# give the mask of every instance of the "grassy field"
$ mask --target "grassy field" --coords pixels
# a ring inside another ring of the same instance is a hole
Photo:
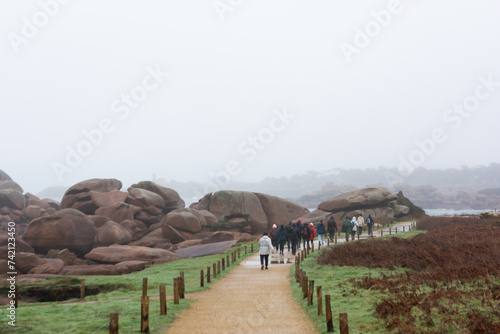
[[[235,244],[232,249],[223,254],[188,259],[151,266],[140,272],[117,276],[79,276],[72,280],[65,276],[53,277],[49,280],[39,281],[28,286],[45,285],[57,286],[58,284],[67,285],[85,279],[86,286],[91,286],[104,284],[120,286],[126,286],[113,291],[87,297],[83,300],[75,299],[59,302],[31,303],[21,303],[16,311],[16,327],[9,325],[5,316],[0,325],[0,333],[35,333],[40,334],[51,333],[71,333],[80,334],[97,333],[101,334],[108,333],[109,314],[113,312],[119,313],[119,323],[120,333],[140,333],[140,318],[142,287],[143,277],[148,277],[148,296],[150,296],[150,307],[149,324],[151,333],[159,333],[169,326],[179,313],[188,308],[192,300],[182,298],[179,305],[174,305],[172,300],[167,300],[167,316],[160,316],[159,300],[152,298],[159,297],[159,284],[165,284],[167,295],[172,294],[173,286],[173,278],[178,276],[183,270],[185,278],[186,293],[197,292],[207,288],[206,280],[204,289],[200,287],[200,270],[208,267],[230,254],[231,250],[241,249],[241,258],[220,274],[217,279],[223,277],[242,260],[250,254],[250,244],[247,244],[248,254],[244,256],[244,244]],[[18,285],[21,295],[27,285]],[[258,249],[254,243],[254,250]]]
[[[322,286],[323,296],[330,293],[334,327],[339,330],[339,313],[347,313],[351,331],[357,333],[376,333],[389,332],[410,334],[423,333],[500,333],[500,276],[498,270],[500,263],[499,251],[500,241],[499,222],[483,222],[477,219],[441,219],[427,218],[424,224],[419,224],[429,232],[416,230],[376,239],[340,245],[310,253],[300,266],[315,283],[315,287]],[[303,298],[301,289],[295,278],[295,268],[291,268],[290,275],[295,298],[306,311],[321,333],[326,333],[325,316],[317,316],[316,289],[313,306],[307,306],[307,300]]]
[[[352,267],[342,266],[328,266],[317,264],[317,257],[327,248],[310,253],[300,266],[306,273],[309,278],[315,281],[315,287],[322,286],[323,304],[323,313],[324,311],[324,305],[325,295],[331,295],[331,301],[333,318],[333,322],[336,332],[338,332],[339,320],[339,313],[348,313],[349,324],[352,332],[359,333],[382,333],[387,331],[385,321],[379,318],[374,315],[374,304],[383,297],[383,293],[376,291],[369,291],[357,288],[350,281],[353,279],[358,279],[365,276],[382,277],[382,274],[388,275],[405,271],[399,267],[393,270],[378,268]],[[307,299],[303,299],[302,290],[295,278],[295,269],[293,266],[290,271],[293,293],[296,300],[306,311],[310,318],[316,326],[319,333],[327,333],[326,320],[325,316],[317,316],[316,290],[314,296],[313,306],[307,306]],[[413,230],[410,232],[400,233],[390,236],[384,236],[383,238],[395,237],[402,238],[418,234],[423,232]]]

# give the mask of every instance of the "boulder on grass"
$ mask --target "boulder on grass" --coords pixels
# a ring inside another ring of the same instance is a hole
[[[108,247],[98,247],[93,249],[92,251],[85,255],[85,258],[89,259],[98,263],[111,264],[116,264],[125,261],[146,261],[151,264],[157,260],[173,261],[181,258],[174,253],[163,249],[135,246],[112,245]]]
[[[62,249],[66,248],[78,255],[82,256],[92,248],[97,229],[94,227],[93,223],[86,215],[79,211],[74,209],[63,209],[50,215],[38,218],[32,221],[23,235],[23,239],[38,253],[46,253],[51,249]]]

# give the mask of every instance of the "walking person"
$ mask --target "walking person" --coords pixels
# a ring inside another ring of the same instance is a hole
[[[331,216],[328,221],[327,225],[330,241],[334,241],[334,237],[337,230],[337,225],[333,216]]]
[[[366,224],[368,228],[368,235],[371,237],[373,237],[373,234],[372,229],[374,225],[374,221],[370,214],[366,220]]]
[[[346,215],[346,217],[342,224],[342,233],[345,233],[346,242],[349,242],[349,236],[351,235],[352,229],[352,224],[350,219]]]
[[[277,230],[277,228],[276,224],[273,224],[271,231],[269,233],[270,238],[272,242],[273,247],[277,249],[275,250],[278,250],[278,246],[277,246],[275,234]]]
[[[273,245],[271,240],[268,236],[267,232],[264,232],[262,238],[260,238],[258,243],[259,245],[259,250],[261,266],[261,270],[264,270],[264,265],[265,263],[265,268],[267,271],[268,267],[269,259],[269,254],[270,254],[275,251],[274,250]]]
[[[324,237],[326,233],[326,228],[322,220],[321,219],[317,226],[318,241],[319,245],[324,245]]]
[[[357,221],[355,216],[353,216],[351,220],[352,231],[351,232],[352,240],[355,240],[355,236],[357,232]]]
[[[289,253],[290,251],[291,241],[294,225],[293,227],[292,221],[289,221],[289,222],[286,228],[288,236],[287,244],[288,250]]]
[[[302,227],[301,235],[303,242],[303,249],[306,250],[306,243],[307,245],[307,249],[309,249],[310,248],[309,243],[311,235],[311,230],[307,225],[305,222]]]
[[[300,223],[297,223],[292,226],[292,234],[289,236],[290,238],[292,250],[292,255],[294,255],[296,254],[297,246],[300,241],[299,242],[300,235],[297,226]]]
[[[280,227],[275,233],[276,244],[279,246],[279,253],[280,255],[284,255],[284,246],[288,239],[288,234],[285,228],[284,229],[284,225],[281,225]]]
[[[365,224],[364,219],[362,215],[360,215],[357,220],[357,231],[358,235],[361,235],[363,230],[364,224]]]
[[[299,233],[298,237],[298,241],[297,245],[298,249],[301,249],[300,244],[301,244],[302,232],[303,226],[300,219],[299,219],[296,224],[296,228],[297,228]]]
[[[313,222],[312,224],[311,222],[309,225],[310,230],[310,234],[311,246],[313,246],[313,243],[316,236],[316,232],[314,226]]]

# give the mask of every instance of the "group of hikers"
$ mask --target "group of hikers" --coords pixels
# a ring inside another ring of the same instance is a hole
[[[292,255],[296,255],[296,250],[300,249],[301,239],[303,244],[303,249],[310,248],[317,235],[319,246],[324,245],[327,231],[330,242],[334,240],[335,233],[337,232],[337,224],[333,216],[330,216],[326,226],[321,219],[315,228],[314,223],[302,223],[300,219],[294,224],[291,220],[286,226],[282,225],[278,228],[276,224],[273,225],[269,233],[264,233],[264,235],[259,241],[261,266],[261,270],[268,269],[268,262],[269,254],[275,249],[280,255],[284,255],[284,248],[286,243],[289,252],[291,249]],[[353,240],[356,234],[361,235],[365,224],[368,228],[368,232],[369,236],[373,236],[372,229],[374,221],[370,214],[365,221],[362,215],[357,218],[353,216],[351,220],[347,215],[342,224],[341,231],[346,235],[346,243],[351,235]]]

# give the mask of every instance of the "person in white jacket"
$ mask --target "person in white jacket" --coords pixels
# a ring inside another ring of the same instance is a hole
[[[353,216],[351,222],[352,226],[352,230],[351,234],[352,236],[352,240],[356,240],[354,239],[357,232],[357,221],[355,216]]]
[[[261,266],[261,270],[265,269],[264,268],[264,263],[266,271],[268,269],[269,255],[271,253],[275,250],[274,249],[271,239],[268,236],[267,232],[264,232],[263,237],[259,239],[259,250]]]
[[[362,215],[360,215],[357,219],[357,231],[358,235],[361,235],[363,230],[364,224],[365,224],[364,219]]]

